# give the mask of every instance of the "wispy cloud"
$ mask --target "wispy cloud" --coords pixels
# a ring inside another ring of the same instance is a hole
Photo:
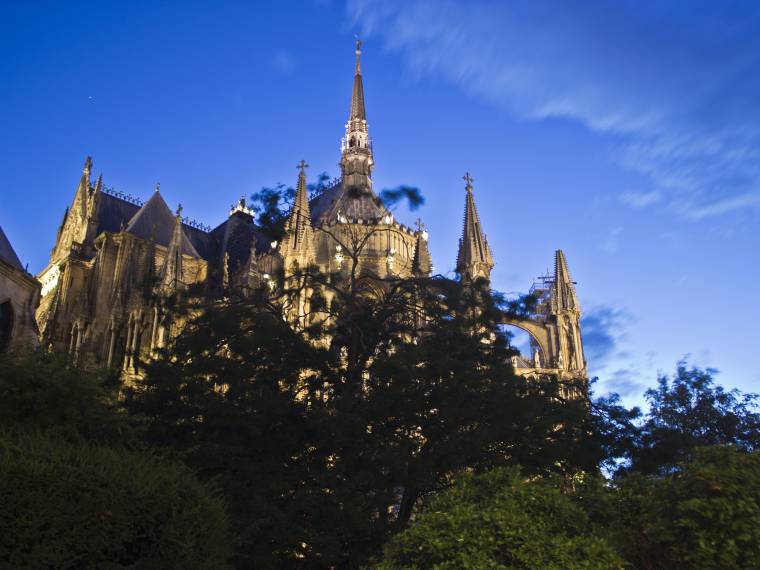
[[[611,358],[621,356],[622,346],[628,328],[635,320],[634,316],[625,308],[606,305],[598,305],[587,311],[582,318],[583,341],[586,358],[592,368],[599,369],[605,366]]]
[[[381,36],[389,49],[401,52],[414,73],[440,75],[473,94],[501,106],[520,118],[537,120],[558,117],[574,120],[601,134],[614,135],[616,158],[623,166],[647,177],[652,187],[622,200],[636,209],[658,203],[693,221],[760,206],[760,80],[756,69],[760,68],[760,4],[707,2],[672,3],[606,2],[456,2],[444,0],[349,0],[349,16],[362,27],[365,34]]]
[[[657,203],[662,200],[662,194],[657,190],[653,190],[642,192],[626,191],[620,194],[620,198],[621,202],[636,209],[640,209]]]
[[[613,254],[617,252],[619,247],[620,238],[623,228],[618,226],[610,229],[604,239],[600,242],[599,247],[601,250],[607,253]]]

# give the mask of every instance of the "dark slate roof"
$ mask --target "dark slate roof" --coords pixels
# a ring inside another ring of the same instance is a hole
[[[141,207],[121,199],[117,197],[101,192],[98,202],[98,214],[97,212],[98,223],[96,235],[106,232],[118,232],[121,228],[123,224],[125,227]]]
[[[342,210],[345,216],[350,220],[360,219],[365,220],[379,220],[389,213],[381,201],[369,188],[345,187],[341,182],[313,198],[310,202],[313,223],[317,225],[324,222],[336,220],[338,212]]]
[[[157,244],[168,247],[171,241],[176,221],[176,217],[167,206],[159,191],[155,191],[153,195],[138,211],[129,222],[126,228],[127,232],[144,239],[154,238]],[[186,226],[183,225],[182,240],[182,253],[195,257],[201,257],[189,239],[185,231]]]
[[[215,254],[215,244],[210,234],[199,229],[188,225],[183,224],[184,233],[200,256],[207,261]]]
[[[225,251],[228,255],[230,266],[232,270],[246,262],[250,253],[251,247],[255,247],[257,256],[269,251],[271,240],[259,229],[253,223],[251,217],[244,214],[234,214],[213,230],[210,235],[217,248],[219,258],[223,257]]]
[[[0,228],[0,260],[4,261],[14,267],[23,271],[24,269],[17,255],[1,227]]]

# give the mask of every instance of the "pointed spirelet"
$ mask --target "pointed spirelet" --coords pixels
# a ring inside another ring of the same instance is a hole
[[[432,264],[432,260],[428,245],[428,233],[420,226],[415,234],[416,240],[412,269],[415,276],[426,277],[432,273],[433,268]]]
[[[554,283],[552,291],[552,309],[555,314],[566,310],[575,311],[580,311],[580,307],[575,290],[574,282],[572,281],[565,256],[562,250],[556,250],[555,255],[555,264]]]
[[[88,198],[90,191],[90,178],[92,166],[92,158],[88,155],[85,160],[80,180],[75,197],[75,211],[82,221],[86,219],[88,214]]]
[[[466,182],[466,200],[462,236],[459,243],[456,271],[461,277],[475,279],[482,277],[488,279],[494,264],[492,254],[480,222],[473,194],[472,178],[468,172],[463,178]]]
[[[96,193],[102,191],[103,185],[103,177],[102,173],[100,173],[94,187],[93,192]]]
[[[287,241],[288,239],[287,248],[294,251],[305,251],[311,248],[312,229],[310,209],[308,199],[308,190],[306,180],[305,170],[308,165],[303,159],[298,165],[299,173],[297,187],[292,210],[290,215],[286,223]]]
[[[182,239],[183,235],[181,214],[182,208],[181,204],[177,207],[173,231],[171,240],[169,244],[167,254],[162,271],[161,282],[162,288],[167,292],[173,291],[177,289],[181,282],[182,274]]]

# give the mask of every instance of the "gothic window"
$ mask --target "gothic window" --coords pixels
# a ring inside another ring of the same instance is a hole
[[[9,346],[14,324],[14,318],[13,309],[10,301],[4,301],[0,306],[0,352],[2,352]]]

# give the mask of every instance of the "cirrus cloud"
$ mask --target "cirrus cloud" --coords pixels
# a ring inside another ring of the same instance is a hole
[[[672,209],[686,219],[699,220],[760,206],[760,76],[756,71],[760,66],[760,4],[736,2],[642,3],[633,1],[572,3],[543,1],[498,3],[439,0],[349,0],[348,15],[369,35],[379,35],[389,49],[401,53],[414,73],[440,75],[470,93],[502,107],[525,120],[561,118],[577,121],[592,131],[615,139],[614,155],[619,164],[646,177],[652,186],[637,195],[621,196],[622,201],[635,209],[655,204]]]

